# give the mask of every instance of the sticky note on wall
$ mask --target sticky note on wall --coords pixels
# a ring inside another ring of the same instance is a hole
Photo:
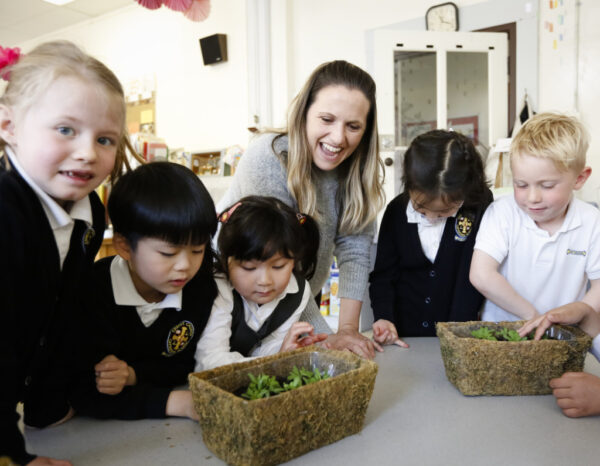
[[[149,109],[147,110],[143,110],[140,115],[140,124],[145,124],[152,123],[154,120],[153,114],[153,110]]]

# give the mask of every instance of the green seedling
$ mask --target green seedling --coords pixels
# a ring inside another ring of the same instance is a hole
[[[265,374],[260,374],[257,376],[253,376],[252,374],[248,374],[251,381],[246,392],[241,396],[249,400],[253,400],[262,398],[266,398],[274,394],[280,393],[284,390],[274,376],[269,376]]]
[[[282,387],[274,376],[270,376],[263,374],[256,376],[248,374],[251,381],[246,391],[241,397],[251,400],[268,397],[285,391],[289,391],[330,377],[326,372],[321,373],[317,367],[312,371],[294,366],[286,380],[289,382],[284,382]]]
[[[493,341],[497,341],[497,339],[493,331],[489,329],[490,328],[483,326],[485,327],[480,327],[479,329],[471,331],[471,335],[475,337],[475,338]]]
[[[471,331],[471,335],[476,338],[493,341],[520,341],[533,340],[535,332],[533,331],[529,334],[527,336],[521,337],[516,330],[510,329],[503,327],[498,332],[487,327],[483,326],[476,330]],[[545,340],[549,339],[548,335],[544,334],[541,338]]]
[[[527,337],[521,337],[516,330],[504,328],[503,328],[496,334],[499,335],[503,340],[508,341],[523,341],[527,340]]]

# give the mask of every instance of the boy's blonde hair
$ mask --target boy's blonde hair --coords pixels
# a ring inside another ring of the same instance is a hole
[[[586,153],[589,146],[589,133],[583,125],[577,118],[557,113],[546,112],[536,115],[527,121],[514,138],[511,144],[510,151],[511,160],[525,155],[552,160],[559,171],[572,171],[579,172],[584,169],[586,162]]]
[[[340,214],[339,232],[346,234],[359,232],[375,219],[384,202],[382,183],[383,179],[383,165],[379,157],[375,91],[375,83],[369,74],[360,68],[345,61],[340,60],[324,63],[315,69],[302,89],[292,102],[289,112],[287,133],[289,138],[289,146],[287,156],[287,184],[290,192],[298,204],[298,210],[318,219],[316,192],[312,180],[313,158],[306,133],[306,116],[309,108],[314,102],[319,91],[328,86],[342,85],[352,90],[360,90],[369,102],[369,109],[365,131],[361,140],[354,152],[341,166],[340,186],[338,193],[340,204]]]
[[[121,107],[123,123],[121,140],[118,145],[115,166],[111,174],[111,179],[115,180],[125,167],[129,167],[126,155],[126,147],[131,149],[125,125],[125,102],[123,89],[118,79],[113,72],[100,61],[83,52],[80,48],[68,41],[53,41],[39,45],[30,52],[21,56],[17,63],[9,67],[6,71],[10,71],[10,79],[3,94],[0,98],[0,103],[12,109],[17,119],[22,118],[25,114],[56,79],[63,77],[74,77],[83,81],[95,83],[109,95],[117,98]],[[0,138],[0,152],[6,147],[6,142]]]

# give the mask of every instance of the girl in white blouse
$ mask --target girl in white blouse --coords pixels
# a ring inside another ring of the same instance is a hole
[[[214,303],[210,318],[198,343],[196,353],[196,370],[204,370],[258,356],[264,356],[308,345],[326,339],[326,334],[315,335],[312,326],[306,322],[299,322],[300,315],[307,306],[316,306],[307,281],[314,271],[319,241],[319,231],[316,222],[309,216],[298,213],[279,200],[271,197],[249,196],[240,200],[220,215],[221,229],[218,239],[219,256],[217,282],[219,294]]]

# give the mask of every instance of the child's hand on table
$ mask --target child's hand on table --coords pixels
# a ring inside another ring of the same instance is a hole
[[[580,417],[600,414],[600,378],[591,374],[582,372],[567,372],[559,378],[552,379],[549,384],[552,389],[558,405],[567,417]],[[518,331],[521,336],[525,336],[537,328],[534,339],[539,340],[546,330],[553,324],[578,324],[580,328],[593,338],[600,333],[600,315],[590,306],[582,302],[576,302],[559,307],[548,312],[525,323]]]
[[[600,378],[591,374],[583,372],[567,372],[559,378],[552,379],[549,384],[552,389],[558,405],[562,409],[563,414],[569,417],[580,417],[600,414]]]
[[[383,345],[389,345],[394,344],[406,348],[410,346],[399,338],[395,325],[391,322],[384,319],[380,319],[373,323],[373,335],[374,341]]]
[[[286,335],[280,349],[280,352],[289,351],[311,345],[322,341],[327,338],[327,334],[322,333],[320,334],[314,334],[314,329],[312,325],[307,322],[296,322],[291,326]]]
[[[113,355],[108,355],[95,365],[96,379],[97,390],[101,393],[113,395],[120,393],[126,385],[135,385],[136,381],[135,371],[124,361],[119,359]]]

